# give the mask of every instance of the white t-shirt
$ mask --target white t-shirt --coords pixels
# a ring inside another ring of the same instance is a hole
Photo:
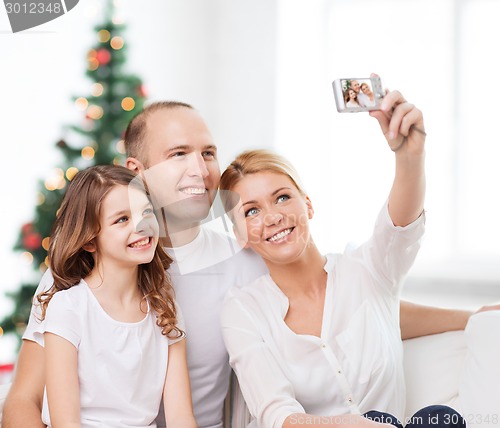
[[[188,245],[166,250],[175,261],[168,270],[174,286],[176,299],[183,312],[187,337],[187,355],[195,417],[200,428],[223,428],[223,405],[228,389],[231,370],[221,331],[220,316],[225,295],[231,287],[246,285],[268,271],[261,258],[249,250],[241,250],[235,241],[221,233],[202,227],[198,236]],[[207,267],[198,269],[202,265]]]
[[[288,309],[288,299],[267,273],[247,287],[231,290],[224,305],[221,319],[224,338],[230,357],[230,362],[238,377],[242,392],[251,413],[256,419],[251,425],[265,428],[280,427],[288,416],[295,413],[306,413],[323,416],[358,414],[373,410],[389,412],[400,418],[404,416],[405,390],[399,320],[399,284],[412,264],[420,246],[419,241],[424,231],[424,215],[406,228],[393,226],[386,207],[379,214],[372,238],[363,245],[344,254],[329,255],[324,268],[328,275],[323,315],[321,337],[295,334],[283,321]]]
[[[82,428],[99,427],[156,427],[155,420],[161,400],[166,373],[168,358],[168,345],[181,339],[171,340],[161,334],[161,329],[156,324],[156,315],[151,309],[141,321],[133,323],[121,322],[113,319],[103,309],[84,280],[67,290],[57,292],[49,303],[45,319],[34,334],[34,339],[44,347],[44,332],[51,332],[69,341],[78,351],[78,372],[80,388],[80,412]],[[46,393],[43,401],[42,420],[46,425],[51,426]],[[182,320],[178,325],[183,330]]]
[[[242,250],[231,237],[203,226],[197,237],[190,244],[172,249],[165,249],[175,261],[168,271],[176,293],[175,298],[183,313],[187,342],[187,355],[195,417],[200,428],[223,428],[223,404],[229,387],[230,369],[227,352],[224,344],[220,324],[220,314],[225,295],[232,286],[241,286],[249,283],[268,271],[261,258],[249,250]],[[36,304],[32,309],[29,322],[22,339],[35,340],[33,334],[38,325],[37,316],[40,317],[40,308]],[[36,295],[52,286],[52,276],[48,270],[42,278]],[[158,426],[165,426],[163,411],[159,413]]]

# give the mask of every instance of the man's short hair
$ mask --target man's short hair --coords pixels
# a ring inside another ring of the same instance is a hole
[[[195,109],[189,104],[177,101],[163,101],[153,103],[147,106],[130,121],[125,132],[124,141],[127,157],[133,157],[145,164],[147,159],[144,148],[146,138],[147,126],[147,122],[150,115],[157,111],[164,109],[171,110],[179,108],[184,108]]]

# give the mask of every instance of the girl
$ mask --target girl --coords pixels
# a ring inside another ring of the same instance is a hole
[[[371,112],[378,120],[396,159],[396,174],[390,195],[377,220],[373,236],[367,243],[345,254],[322,256],[310,235],[308,222],[314,215],[312,204],[302,187],[294,169],[285,159],[270,152],[257,150],[243,153],[223,172],[220,186],[226,207],[234,206],[231,214],[239,241],[256,251],[264,260],[270,272],[247,287],[231,290],[221,315],[224,339],[250,413],[256,418],[251,427],[375,427],[394,423],[404,415],[405,395],[399,322],[399,287],[417,253],[424,228],[423,204],[425,189],[424,162],[424,131],[422,114],[398,92],[390,92],[384,99],[381,111]],[[461,418],[451,409],[439,406],[424,409],[414,416],[413,423],[425,426],[461,425]],[[241,202],[235,206],[231,191]]]
[[[358,101],[358,96],[354,89],[350,88],[348,88],[344,93],[344,99],[346,107],[352,108],[361,107],[361,106]]]
[[[195,427],[187,369],[183,328],[172,295],[172,288],[165,271],[172,261],[158,245],[158,227],[151,204],[138,178],[128,168],[108,165],[92,167],[77,173],[69,185],[56,218],[49,247],[49,265],[54,278],[54,286],[37,297],[42,309],[42,322],[35,337],[45,347],[46,381],[42,418],[49,427],[154,427],[163,392],[165,415],[169,427]]]

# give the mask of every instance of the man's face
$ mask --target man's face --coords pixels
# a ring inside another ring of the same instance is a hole
[[[350,86],[356,93],[359,93],[360,89],[360,85],[358,81],[354,80],[352,80]]]
[[[189,228],[198,223],[206,217],[216,194],[220,178],[220,171],[217,159],[217,150],[210,132],[204,121],[198,112],[188,108],[180,107],[173,109],[162,109],[152,113],[148,119],[144,145],[144,163],[147,168],[144,172],[145,179],[151,195],[155,209],[163,208],[171,232],[178,231],[184,227]]]

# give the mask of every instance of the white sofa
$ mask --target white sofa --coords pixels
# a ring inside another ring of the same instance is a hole
[[[470,319],[464,332],[451,332],[409,340],[404,342],[405,358],[405,372],[407,387],[407,398],[406,415],[410,416],[421,407],[432,404],[446,404],[458,410],[466,420],[468,428],[500,428],[500,311],[489,311],[473,315]]]
[[[407,404],[406,417],[410,417],[416,410],[431,404],[446,404],[458,410],[467,420],[468,428],[500,428],[500,311],[492,311],[474,315],[470,320],[465,331],[449,332],[404,341],[404,364],[407,386]],[[244,404],[240,395],[236,394],[233,405],[233,428],[242,428],[250,416],[243,410]],[[2,406],[10,385],[0,385],[0,423]]]

